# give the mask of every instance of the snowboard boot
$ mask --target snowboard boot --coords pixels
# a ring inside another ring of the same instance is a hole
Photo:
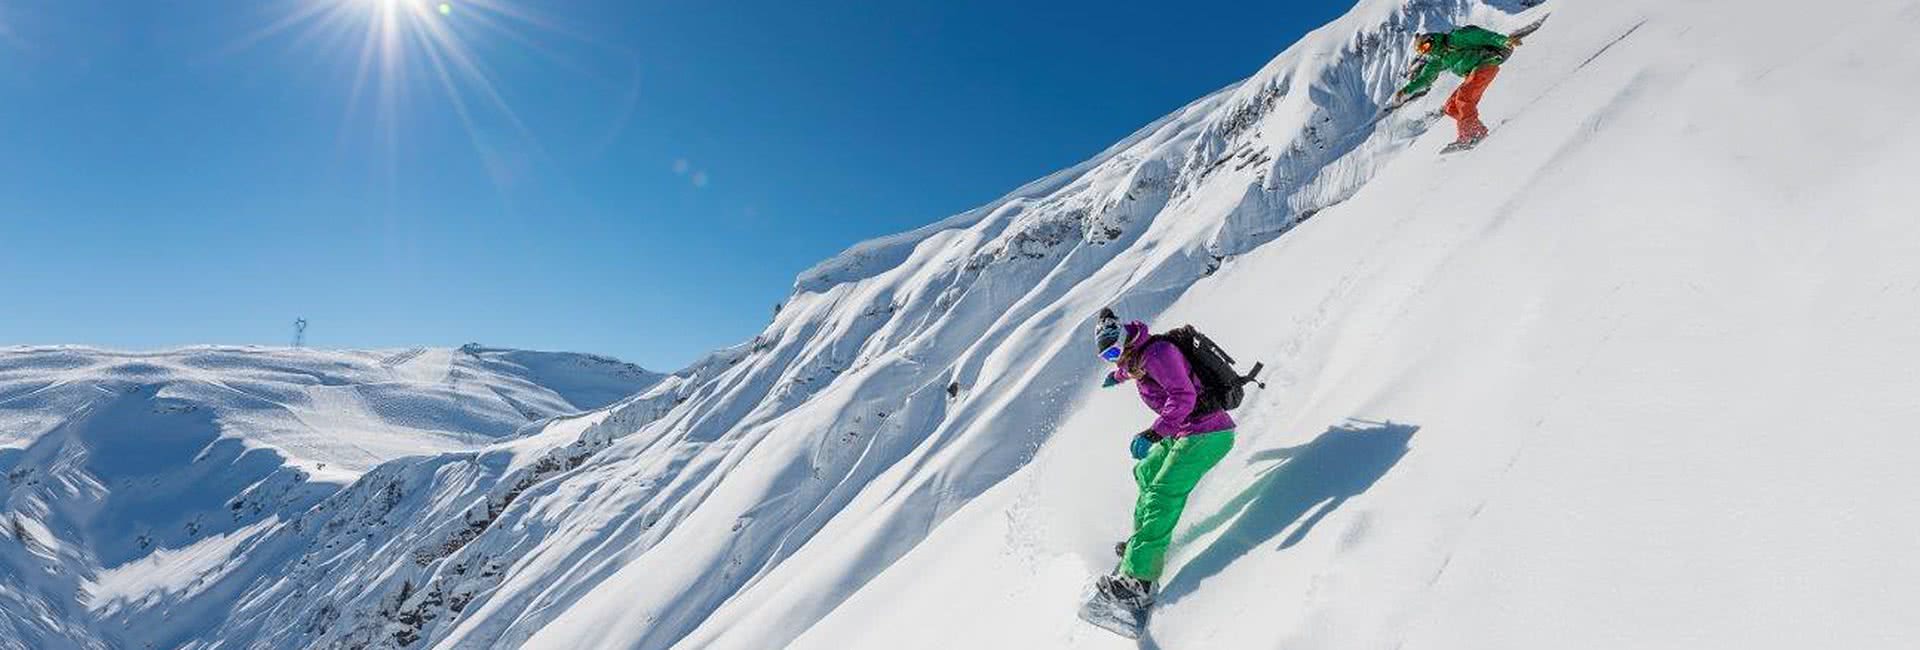
[[[1452,143],[1443,148],[1442,153],[1467,150],[1476,146],[1488,136],[1491,130],[1476,119],[1470,123],[1461,125],[1459,137]]]
[[[1096,586],[1099,592],[1116,603],[1134,609],[1146,609],[1153,604],[1152,592],[1153,584],[1122,574],[1102,576],[1096,580]]]
[[[1474,137],[1469,137],[1463,138],[1447,145],[1440,150],[1440,153],[1445,154],[1471,150],[1487,137],[1484,133]]]
[[[1464,134],[1448,145],[1449,148],[1460,149],[1470,148],[1478,144],[1487,137],[1489,132],[1485,130],[1476,130],[1476,131]]]

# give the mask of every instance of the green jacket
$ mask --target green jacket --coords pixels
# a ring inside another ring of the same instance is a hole
[[[1467,26],[1439,36],[1430,52],[1425,55],[1423,63],[1417,68],[1408,84],[1399,92],[1409,97],[1425,93],[1443,71],[1451,71],[1457,75],[1465,76],[1480,68],[1502,63],[1512,52],[1508,36],[1475,26]]]

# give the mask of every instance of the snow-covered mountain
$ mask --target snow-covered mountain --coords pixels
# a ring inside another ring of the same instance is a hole
[[[1920,600],[1920,570],[1908,552],[1920,532],[1909,461],[1920,448],[1898,425],[1920,416],[1920,225],[1914,220],[1920,132],[1912,128],[1920,7],[1908,0],[1867,0],[1834,7],[1785,0],[1534,4],[1512,0],[1367,0],[1248,77],[1151,125],[1090,160],[939,224],[860,245],[807,271],[766,331],[620,402],[485,446],[385,462],[310,507],[287,506],[274,527],[171,550],[149,573],[193,573],[199,580],[148,606],[87,593],[97,638],[129,647],[764,648],[1126,647],[1072,616],[1084,583],[1109,568],[1133,498],[1124,445],[1149,419],[1128,390],[1099,390],[1088,321],[1102,305],[1167,326],[1195,322],[1244,360],[1267,362],[1270,382],[1241,410],[1238,446],[1195,492],[1173,549],[1149,648],[1906,648],[1920,638],[1906,605]],[[1482,105],[1496,134],[1472,153],[1435,155],[1452,134],[1437,93],[1381,121],[1373,115],[1400,82],[1412,33],[1470,23],[1506,30],[1554,14],[1506,66]],[[13,621],[82,623],[7,604]]]
[[[124,353],[72,347],[0,349],[0,539],[0,647],[138,647],[128,640],[204,624],[189,603],[220,601],[222,583],[269,577],[235,572],[249,566],[271,567],[271,559],[240,552],[282,529],[377,466],[405,456],[436,455],[517,444],[514,435],[530,424],[600,407],[658,383],[664,376],[603,357],[470,347],[345,352],[254,348],[193,348],[160,353]]]

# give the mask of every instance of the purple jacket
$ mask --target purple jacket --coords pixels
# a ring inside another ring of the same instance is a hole
[[[1164,341],[1150,341],[1150,331],[1144,323],[1134,321],[1126,324],[1129,351],[1118,368],[1111,373],[1116,381],[1135,380],[1143,402],[1159,415],[1152,427],[1155,432],[1167,438],[1180,438],[1190,435],[1234,429],[1237,425],[1226,411],[1203,414],[1194,414],[1198,391],[1198,383],[1185,357],[1174,344]],[[1136,364],[1141,371],[1138,377],[1131,376],[1130,367]]]

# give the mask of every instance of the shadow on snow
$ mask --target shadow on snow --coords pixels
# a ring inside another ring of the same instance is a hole
[[[1333,427],[1305,445],[1260,451],[1247,460],[1248,467],[1260,467],[1258,479],[1213,515],[1194,524],[1175,543],[1176,548],[1231,523],[1227,530],[1178,570],[1163,586],[1160,601],[1168,604],[1196,590],[1203,581],[1224,571],[1229,564],[1293,527],[1274,550],[1288,549],[1303,540],[1313,528],[1349,499],[1368,490],[1406,455],[1417,426],[1398,423],[1351,420]]]

